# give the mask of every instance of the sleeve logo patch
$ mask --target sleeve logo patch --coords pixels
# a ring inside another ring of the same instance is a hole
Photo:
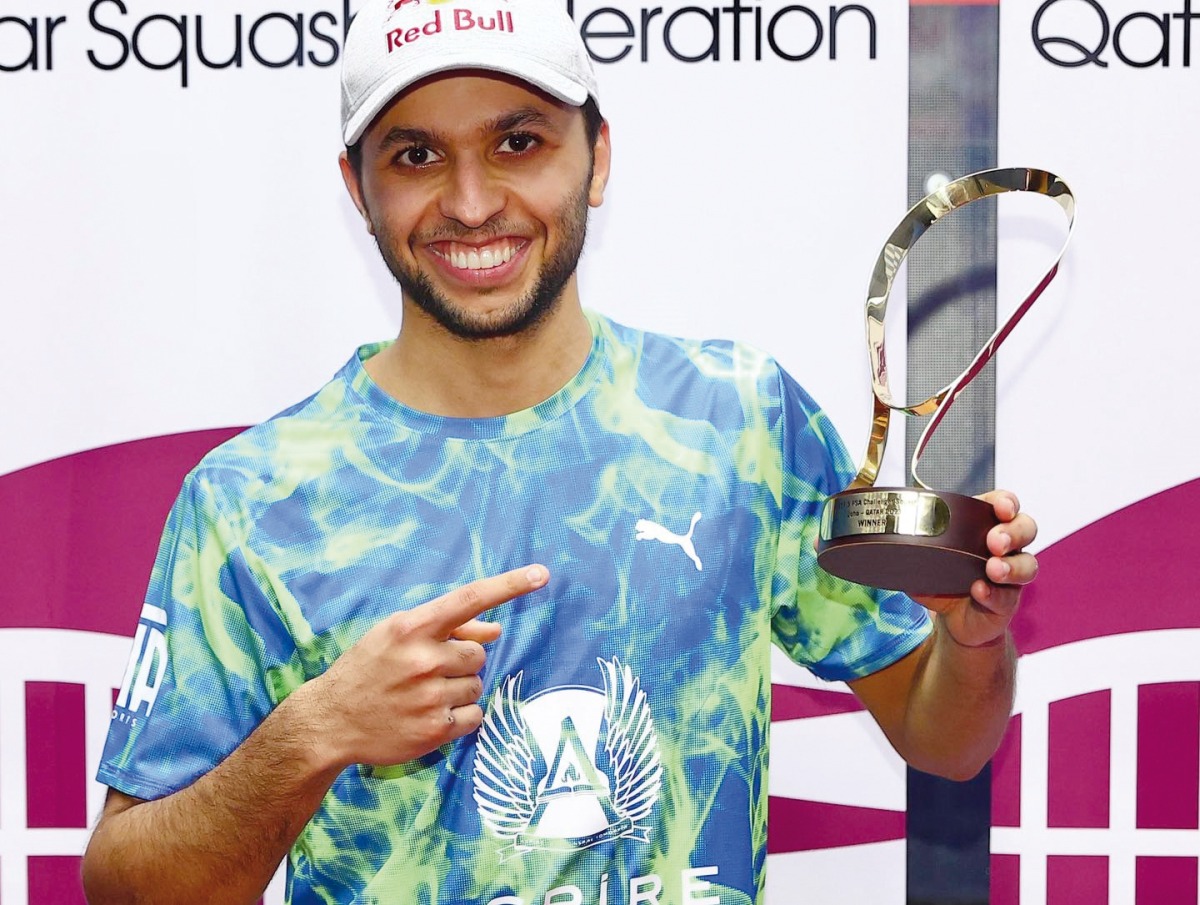
[[[145,603],[142,611],[128,662],[113,712],[113,718],[136,726],[139,714],[148,718],[153,708],[167,668],[167,648],[164,631],[167,623],[167,614],[162,608]]]

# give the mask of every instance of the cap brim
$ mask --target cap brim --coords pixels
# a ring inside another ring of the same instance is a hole
[[[350,146],[357,142],[378,114],[386,108],[392,100],[413,84],[430,76],[454,70],[477,69],[508,75],[530,84],[557,99],[572,106],[582,106],[590,95],[589,87],[538,61],[526,59],[516,61],[508,48],[497,48],[497,53],[481,55],[475,47],[472,54],[447,54],[440,56],[434,65],[426,65],[408,70],[398,69],[391,71],[372,89],[345,124],[343,135],[345,145]]]

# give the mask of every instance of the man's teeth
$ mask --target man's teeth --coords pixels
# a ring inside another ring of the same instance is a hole
[[[489,269],[510,261],[515,251],[510,243],[478,249],[473,248],[466,250],[451,249],[448,256],[450,261],[455,268],[471,270]]]

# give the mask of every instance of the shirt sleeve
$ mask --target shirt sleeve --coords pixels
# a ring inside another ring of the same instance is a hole
[[[110,726],[97,777],[99,781],[132,796],[145,799],[160,798],[188,786],[234,750],[276,705],[269,678],[271,666],[287,660],[295,648],[252,572],[237,537],[215,502],[212,483],[194,471],[187,479],[171,511],[160,544],[121,687],[114,703]]]
[[[780,534],[773,588],[772,640],[792,659],[825,680],[849,680],[865,676],[895,662],[917,647],[930,632],[931,622],[927,611],[903,593],[869,588],[834,577],[818,566],[814,546],[824,499],[846,487],[856,474],[851,460],[828,418],[789,374],[779,370],[780,411],[777,425],[783,478]]]

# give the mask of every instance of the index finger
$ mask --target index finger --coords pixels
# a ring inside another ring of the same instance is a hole
[[[441,637],[448,637],[457,628],[492,608],[544,586],[549,580],[548,570],[540,564],[533,564],[469,583],[433,600],[419,606],[409,612],[409,618],[428,628]]]
[[[978,498],[991,504],[995,510],[996,516],[1002,523],[1012,521],[1020,513],[1020,503],[1015,494],[1010,491],[998,489],[981,494]]]

